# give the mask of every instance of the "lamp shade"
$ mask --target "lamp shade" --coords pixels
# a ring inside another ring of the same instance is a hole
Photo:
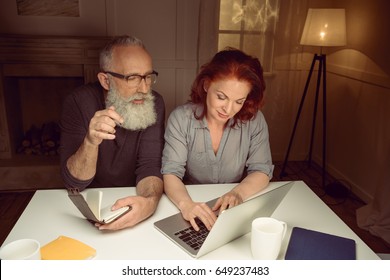
[[[323,47],[328,46],[342,46],[346,45],[346,30],[345,9],[311,9],[311,7],[308,11],[302,35],[300,43],[302,45],[319,46]]]

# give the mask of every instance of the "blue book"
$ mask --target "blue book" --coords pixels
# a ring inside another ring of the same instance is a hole
[[[287,260],[356,260],[356,244],[354,240],[342,237],[298,227],[293,227],[285,258]]]

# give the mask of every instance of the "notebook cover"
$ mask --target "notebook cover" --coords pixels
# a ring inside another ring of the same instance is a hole
[[[356,260],[356,245],[354,240],[342,237],[320,232],[297,227],[293,227],[285,258],[287,260]]]
[[[59,236],[58,238],[52,241],[45,245],[41,249],[41,258],[44,260],[82,260],[89,259],[93,258],[96,254],[96,250],[88,245],[78,240],[65,236]]]
[[[75,188],[70,188],[72,189],[68,189],[68,195],[71,200],[83,215],[88,220],[92,222],[97,222],[101,223],[94,214],[88,205],[86,201],[80,192]]]

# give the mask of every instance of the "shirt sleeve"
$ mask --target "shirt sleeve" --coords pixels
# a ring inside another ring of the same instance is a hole
[[[255,171],[259,171],[268,175],[271,180],[273,173],[274,167],[272,163],[271,149],[270,148],[268,127],[265,119],[263,114],[259,111],[256,116],[254,120],[251,121],[251,125],[250,129],[251,131],[251,135],[249,153],[248,159],[246,164],[247,168],[247,172],[250,173]]]
[[[183,179],[185,172],[185,168],[187,160],[188,150],[188,146],[186,136],[189,124],[189,118],[188,114],[184,108],[181,106],[175,109],[170,115],[167,122],[167,125],[164,137],[165,143],[162,160],[162,167],[161,174],[172,174],[177,176],[178,178]]]

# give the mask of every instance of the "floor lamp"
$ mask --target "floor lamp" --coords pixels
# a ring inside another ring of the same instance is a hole
[[[286,154],[282,168],[280,178],[286,175],[285,170],[298,123],[315,65],[318,61],[318,70],[312,123],[310,147],[308,162],[311,166],[313,144],[320,88],[322,81],[323,107],[323,114],[322,153],[322,187],[325,188],[326,172],[326,55],[322,53],[322,47],[342,46],[346,45],[346,36],[345,9],[309,9],[307,15],[300,43],[302,45],[315,46],[320,47],[320,54],[315,53],[312,62],[301,100]]]

